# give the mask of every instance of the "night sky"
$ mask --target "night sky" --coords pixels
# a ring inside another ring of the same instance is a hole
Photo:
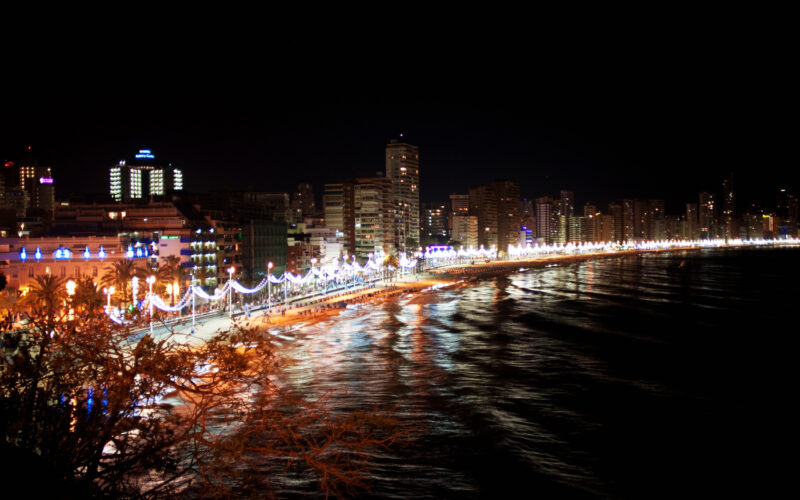
[[[72,193],[102,193],[107,189],[108,167],[146,146],[159,158],[183,168],[187,190],[204,191],[221,188],[293,191],[298,182],[311,181],[319,198],[324,183],[384,170],[384,146],[400,133],[421,151],[421,200],[432,201],[494,179],[519,180],[523,197],[557,195],[560,189],[574,190],[579,206],[590,200],[603,208],[615,197],[665,197],[668,212],[679,214],[685,201],[696,202],[699,190],[719,191],[722,179],[732,171],[741,199],[760,198],[769,206],[778,187],[800,188],[796,154],[796,88],[788,32],[762,25],[757,32],[739,25],[707,24],[710,17],[696,23],[645,25],[633,30],[552,31],[536,36],[526,33],[478,39],[469,31],[441,37],[387,42],[371,36],[313,42],[298,36],[264,41],[254,34],[225,41],[207,37],[190,42],[173,37],[166,46],[138,45],[115,46],[112,55],[90,50],[98,41],[88,36],[44,52],[12,51],[5,68],[0,155],[13,160],[26,145],[33,145],[42,163],[53,165],[57,198]]]

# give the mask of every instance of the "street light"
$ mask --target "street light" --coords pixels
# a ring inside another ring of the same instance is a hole
[[[115,292],[115,288],[114,286],[110,286],[103,289],[104,293],[108,294],[107,295],[107,308],[110,309],[110,303],[111,297],[114,293]]]
[[[151,337],[153,334],[153,309],[152,290],[152,286],[156,279],[155,276],[151,275],[146,280],[149,285],[149,303],[150,325],[150,331]]]
[[[191,288],[192,298],[192,333],[194,333],[195,323],[195,289],[194,291],[195,283],[195,277],[194,273],[192,273],[191,278],[191,284],[192,290]]]
[[[76,284],[73,280],[69,280],[65,285],[67,292],[69,296],[73,296],[75,293]]]
[[[267,272],[268,290],[268,305],[267,314],[268,316],[271,309],[271,270],[273,267],[273,262],[269,261],[267,264],[268,274]]]
[[[232,266],[228,268],[229,278],[229,309],[230,317],[231,319],[233,315],[232,304],[232,288],[231,283],[232,279],[232,275],[235,269],[233,266]]]
[[[314,265],[317,261],[317,259],[316,258],[312,258],[311,260],[310,258],[311,266],[311,270],[313,276],[313,274]],[[313,292],[316,292],[317,287],[318,283],[317,282],[317,278],[315,274],[314,277],[314,288]]]

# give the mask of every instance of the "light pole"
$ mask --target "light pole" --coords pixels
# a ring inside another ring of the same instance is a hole
[[[150,335],[153,336],[153,311],[152,288],[153,284],[155,281],[155,276],[151,275],[146,280],[149,285],[149,304],[150,326]]]
[[[268,306],[267,313],[268,315],[271,309],[271,270],[273,267],[273,262],[269,261],[267,264],[268,274],[267,272],[268,290]]]
[[[310,258],[311,266],[311,270],[313,276],[314,269],[314,265],[317,261],[317,259],[316,258],[312,258],[311,260]],[[318,283],[317,282],[317,278],[315,274],[314,277],[314,286],[313,293],[315,293],[317,288]]]
[[[231,319],[233,315],[232,304],[232,275],[235,269],[232,265],[231,267],[228,268],[229,278],[229,311],[230,317]]]
[[[195,283],[195,277],[193,273],[192,274],[191,278],[191,282],[192,290],[191,288],[192,298],[192,333],[194,333],[195,323],[195,289],[194,291]]]
[[[110,309],[110,303],[111,295],[113,292],[114,287],[113,286],[111,287],[105,287],[104,286],[103,291],[107,296],[107,310]]]
[[[75,292],[76,284],[73,280],[69,280],[65,285],[67,292],[68,295],[70,299],[74,296]],[[73,309],[69,307],[69,319],[72,320],[73,318]]]

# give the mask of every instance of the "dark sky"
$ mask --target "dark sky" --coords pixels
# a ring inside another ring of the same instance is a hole
[[[299,35],[262,40],[256,34],[223,41],[200,32],[167,40],[163,45],[123,44],[106,53],[98,49],[98,39],[88,36],[46,51],[12,50],[5,67],[0,154],[11,160],[29,143],[54,170],[57,194],[106,191],[107,167],[145,147],[184,170],[188,190],[203,191],[223,187],[289,191],[300,181],[311,181],[319,195],[324,183],[384,169],[384,145],[400,132],[421,150],[421,199],[435,200],[491,179],[520,180],[523,196],[556,195],[561,188],[574,190],[578,202],[595,201],[602,207],[616,197],[660,197],[668,200],[668,212],[679,213],[681,202],[696,201],[698,190],[719,190],[722,179],[732,171],[742,198],[760,197],[770,204],[779,185],[799,189],[796,149],[797,84],[790,32],[762,24],[755,27],[716,20],[713,16],[693,22],[645,24],[633,30],[606,29],[539,32],[535,24],[509,35],[476,37],[471,31],[410,41],[376,36],[307,39]]]

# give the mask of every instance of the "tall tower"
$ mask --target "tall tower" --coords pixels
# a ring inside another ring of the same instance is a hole
[[[700,239],[715,238],[717,226],[716,213],[716,203],[714,194],[706,192],[699,193],[698,216],[698,231]]]
[[[733,238],[738,236],[738,229],[735,224],[734,199],[734,193],[733,174],[731,173],[730,177],[723,180],[722,185],[722,198],[721,202],[722,216],[722,235],[726,238]]]
[[[537,237],[542,243],[549,244],[552,242],[552,234],[551,220],[552,212],[552,199],[549,197],[540,197],[535,200],[536,205],[536,209],[535,213],[536,217],[536,231]]]
[[[392,193],[396,210],[395,217],[395,246],[399,252],[413,251],[420,245],[420,216],[419,193],[419,152],[418,147],[405,143],[401,135],[399,139],[392,139],[386,148],[386,177],[392,181]]]

